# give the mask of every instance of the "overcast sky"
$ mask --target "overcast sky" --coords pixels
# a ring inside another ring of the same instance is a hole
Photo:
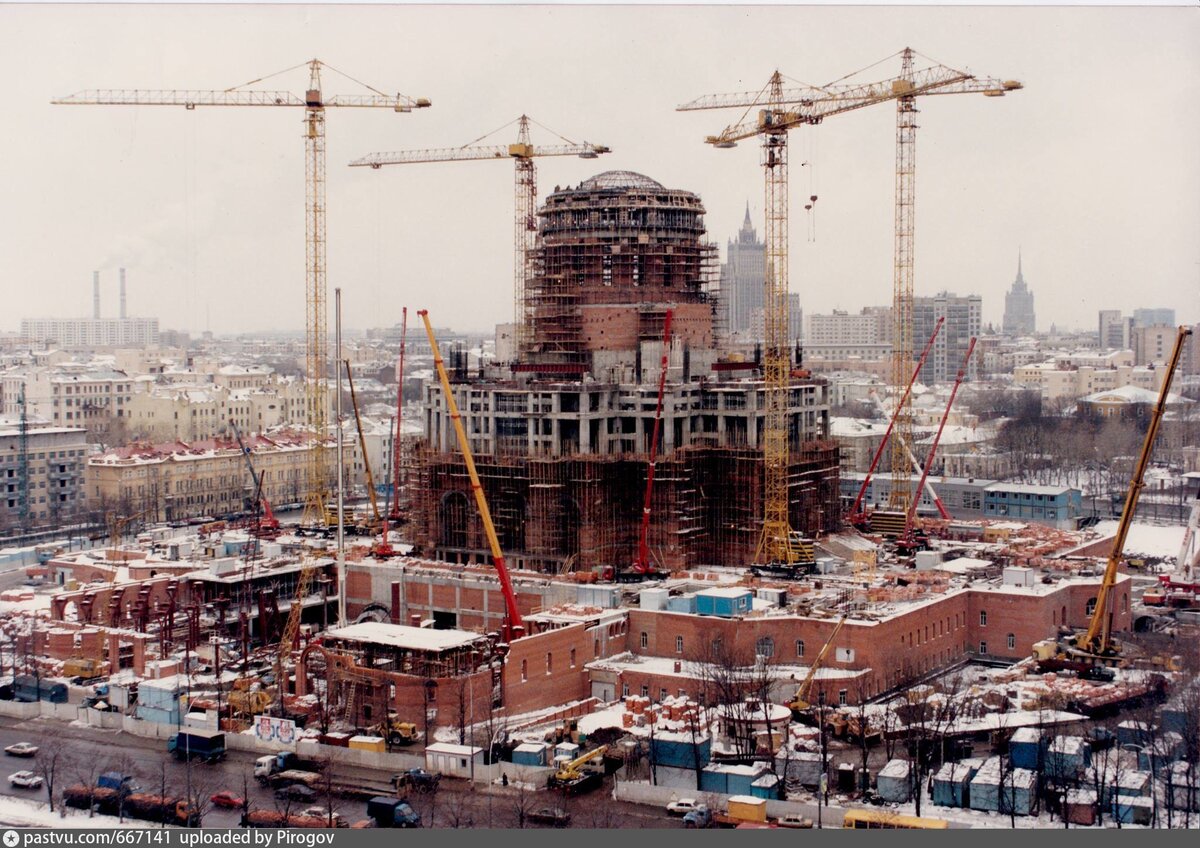
[[[760,89],[774,68],[807,83],[826,83],[891,56],[906,45],[946,65],[1025,83],[1026,89],[1003,98],[963,95],[919,101],[915,292],[980,293],[986,321],[999,323],[1020,247],[1040,326],[1095,327],[1097,309],[1172,306],[1181,321],[1200,321],[1200,13],[1196,8],[364,7],[5,6],[0,6],[0,77],[6,81],[0,267],[6,299],[0,330],[16,330],[21,316],[89,316],[92,270],[102,270],[103,315],[117,314],[117,266],[127,267],[130,314],[159,316],[165,327],[221,332],[301,329],[304,311],[304,149],[300,109],[50,106],[50,99],[86,88],[226,88],[317,58],[379,89],[432,99],[434,107],[409,114],[345,109],[328,111],[328,280],[343,289],[346,328],[398,323],[401,306],[429,309],[436,324],[482,330],[511,317],[513,167],[503,161],[350,169],[346,162],[373,151],[463,145],[525,113],[566,136],[610,145],[614,152],[596,160],[538,159],[540,195],[608,169],[629,169],[703,197],[710,238],[723,246],[740,226],[747,201],[761,234],[763,184],[757,143],[716,151],[701,141],[741,116],[736,110],[678,113],[674,106],[706,93]],[[791,285],[808,313],[891,303],[895,110],[888,104],[862,109],[792,133]],[[308,79],[302,68],[264,86],[302,92]],[[354,83],[327,71],[326,94],[362,92]],[[861,77],[873,81],[900,72],[894,57]],[[820,198],[811,214],[802,205],[813,192]]]

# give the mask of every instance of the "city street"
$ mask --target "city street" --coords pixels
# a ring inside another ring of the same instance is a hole
[[[241,797],[248,789],[251,808],[297,813],[308,804],[276,801],[270,789],[260,787],[252,775],[254,754],[230,751],[225,761],[212,765],[193,762],[190,768],[165,754],[165,741],[146,739],[123,732],[73,726],[45,718],[27,720],[0,718],[0,748],[25,740],[41,747],[56,744],[64,745],[64,759],[56,779],[56,791],[108,770],[123,770],[134,775],[137,784],[148,793],[159,794],[165,779],[167,795],[185,796],[189,780],[197,794],[205,798],[223,789]],[[467,781],[444,779],[436,793],[410,795],[409,799],[427,827],[518,827],[521,815],[543,807],[563,807],[571,814],[573,827],[677,828],[681,824],[657,808],[612,800],[611,784],[581,797],[565,799],[547,792],[495,787],[473,789]],[[391,794],[388,772],[337,766],[332,780],[379,790],[380,794]],[[5,756],[0,794],[45,801],[46,789],[32,791],[12,788],[6,775],[25,769],[38,771],[38,761]],[[205,827],[237,827],[241,811],[209,807],[203,814]],[[333,809],[351,823],[367,817],[364,801],[334,799]],[[322,797],[314,805],[327,806]]]

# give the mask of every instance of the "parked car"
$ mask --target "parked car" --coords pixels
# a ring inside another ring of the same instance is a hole
[[[682,798],[673,800],[666,805],[666,810],[669,814],[683,816],[700,806],[704,806],[700,802],[692,798]]]
[[[214,806],[223,808],[234,809],[240,808],[244,806],[244,799],[227,790],[223,790],[210,796],[210,801]]]
[[[27,789],[38,789],[42,787],[44,782],[42,777],[30,771],[19,771],[8,776],[8,781],[13,787]]]
[[[21,742],[6,747],[4,750],[7,755],[27,758],[35,756],[40,748],[28,742]]]
[[[778,827],[789,828],[813,828],[814,824],[813,820],[798,814],[793,813],[780,816],[777,821]]]
[[[276,789],[274,794],[277,799],[310,803],[316,800],[317,794],[314,790],[302,784],[294,784]]]
[[[555,827],[568,827],[571,818],[569,813],[559,808],[539,808],[527,814],[528,820],[534,823],[551,825]]]
[[[313,806],[305,809],[298,814],[301,816],[315,818],[327,821],[331,819],[334,827],[343,827],[348,825],[342,823],[343,818],[340,813],[335,811],[331,813],[327,808],[319,806]]]

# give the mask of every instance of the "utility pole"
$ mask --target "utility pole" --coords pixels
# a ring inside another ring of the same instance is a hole
[[[346,622],[344,522],[344,458],[342,418],[343,414],[341,367],[336,369],[336,421],[337,491],[337,537],[338,625],[345,626]],[[340,362],[342,351],[341,287],[336,287],[335,292],[335,343],[337,354],[335,358]]]

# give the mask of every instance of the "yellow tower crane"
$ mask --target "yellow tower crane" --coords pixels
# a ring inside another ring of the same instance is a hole
[[[225,90],[92,89],[51,101],[57,105],[155,105],[182,106],[190,111],[199,106],[288,107],[304,109],[306,212],[306,417],[316,439],[308,462],[306,503],[303,523],[327,528],[330,517],[326,505],[326,466],[323,443],[327,420],[327,371],[328,359],[326,269],[325,109],[332,107],[377,108],[401,112],[431,106],[428,99],[386,94],[368,85],[369,94],[324,96],[321,84],[321,68],[342,73],[317,59]],[[247,87],[307,65],[310,83],[302,96],[287,91],[251,89]]]
[[[912,365],[912,300],[915,176],[915,97],[933,94],[978,93],[995,97],[1024,87],[1017,81],[982,78],[938,64],[914,72],[912,49],[903,49],[901,76],[873,83],[786,87],[782,76],[777,70],[762,91],[704,96],[677,108],[681,111],[761,107],[756,118],[744,119],[705,141],[717,148],[733,148],[741,140],[762,135],[766,180],[766,276],[764,294],[764,375],[767,405],[764,426],[765,489],[763,534],[755,561],[793,563],[798,553],[788,520],[786,399],[789,381],[786,343],[788,270],[787,130],[807,124],[820,124],[826,117],[893,100],[898,101],[894,286],[894,335],[893,384],[897,398],[905,391]],[[904,510],[911,499],[910,460],[903,446],[911,442],[911,408],[907,403],[897,418],[893,449],[893,482],[890,506]]]
[[[514,205],[514,356],[519,358],[530,337],[530,314],[525,305],[525,287],[530,275],[530,256],[535,243],[537,194],[535,157],[560,156],[577,156],[586,160],[611,151],[607,146],[586,142],[577,143],[560,135],[565,144],[552,146],[533,145],[530,136],[530,122],[536,123],[525,114],[514,120],[518,127],[517,140],[509,145],[479,145],[499,129],[461,147],[394,151],[369,154],[350,163],[352,167],[368,166],[376,170],[385,165],[496,159],[512,159],[515,168]]]

